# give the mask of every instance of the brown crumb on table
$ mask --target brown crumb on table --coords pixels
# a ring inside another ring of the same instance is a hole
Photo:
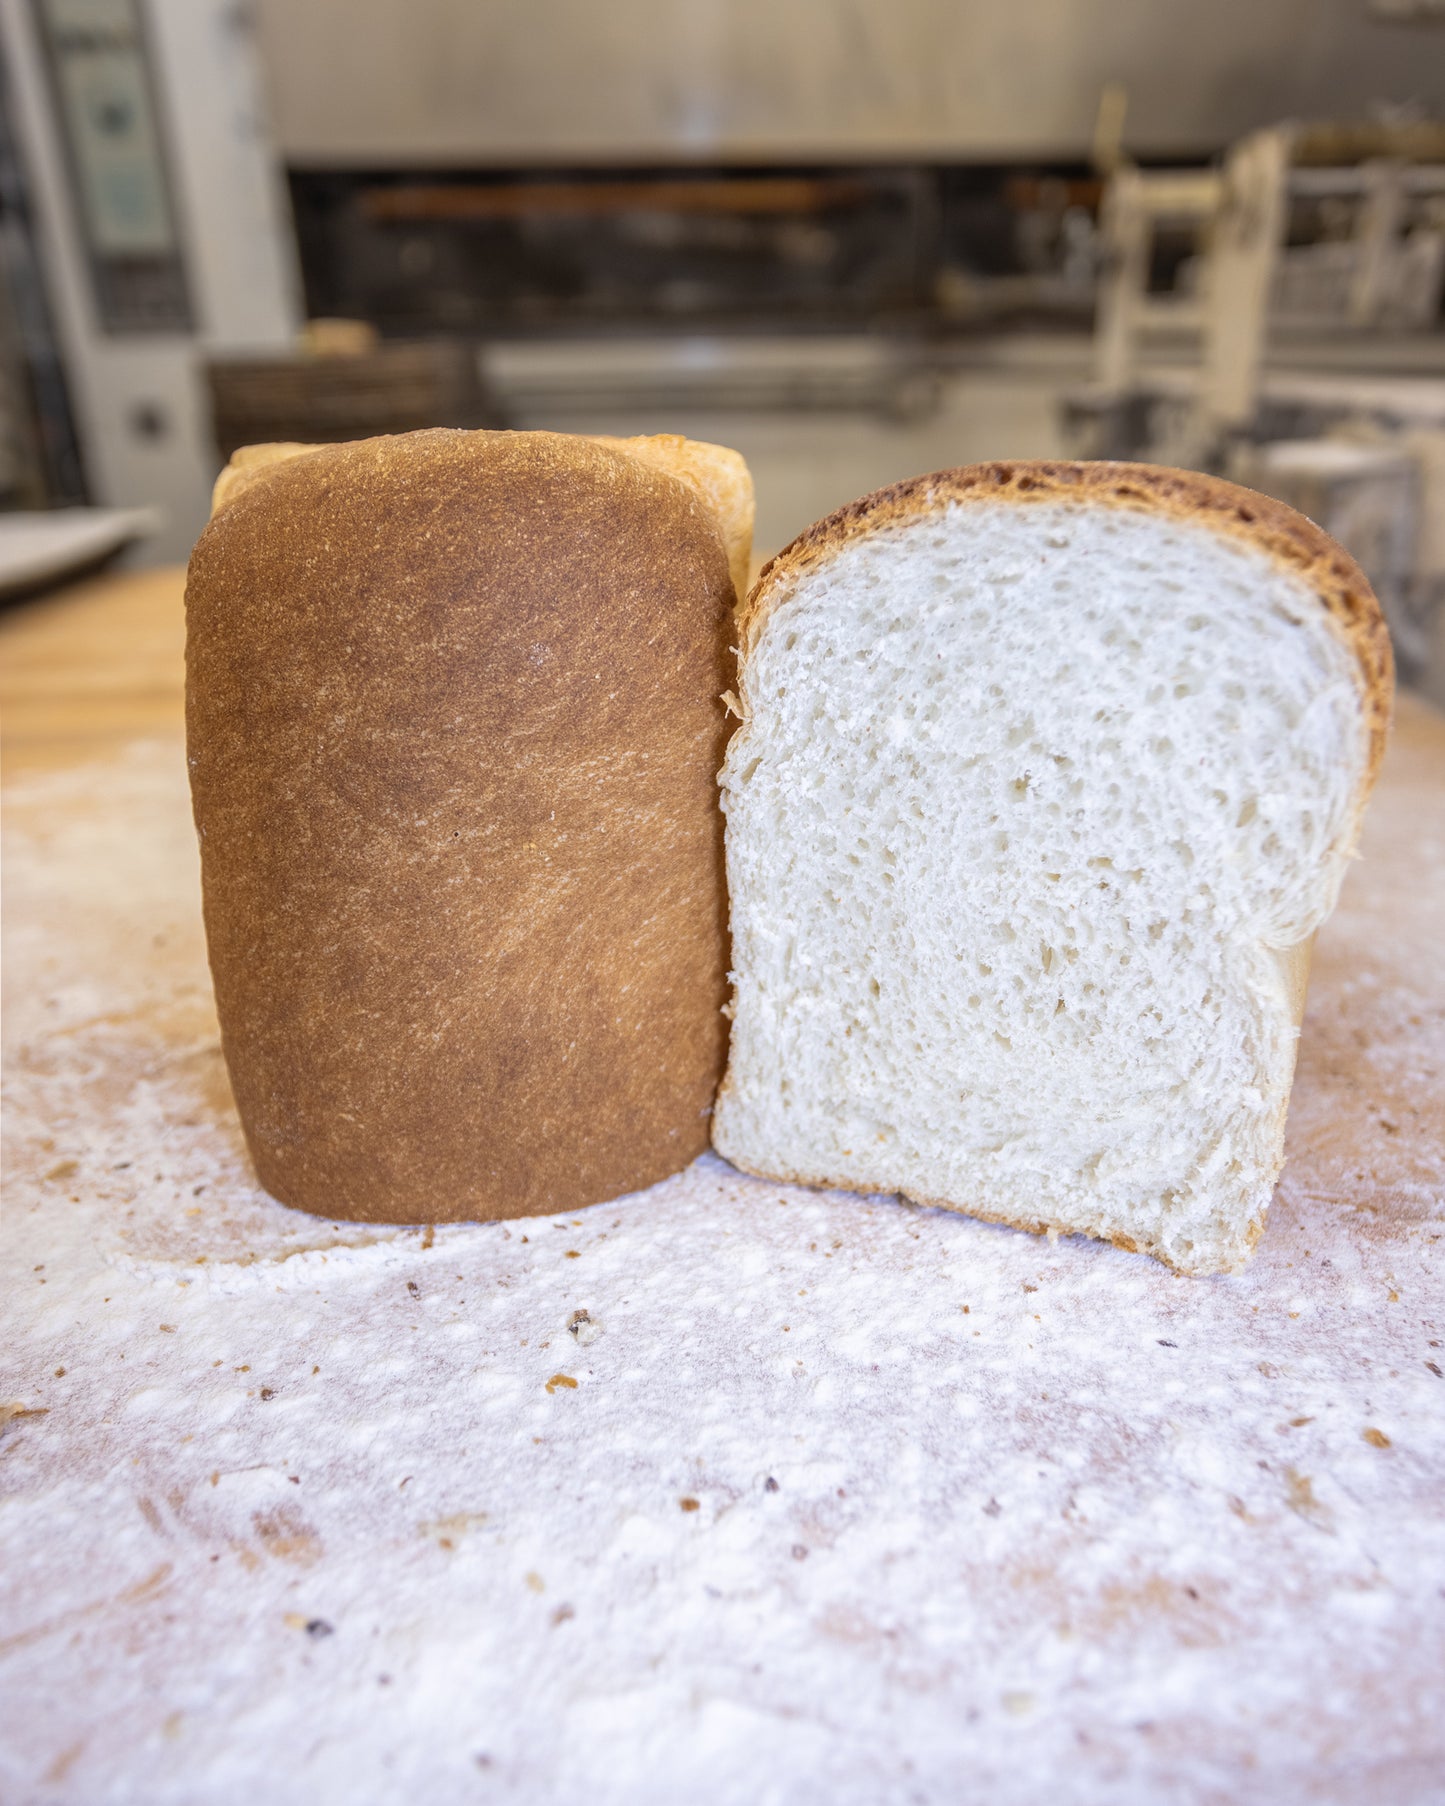
[[[86,1746],[83,1739],[69,1746],[58,1755],[45,1772],[43,1779],[47,1785],[57,1785],[64,1780],[70,1769],[83,1753]]]
[[[294,1506],[284,1504],[265,1511],[252,1513],[252,1526],[263,1548],[272,1557],[302,1566],[313,1566],[325,1552],[316,1530],[303,1519]]]
[[[1327,1507],[1314,1496],[1312,1478],[1290,1467],[1286,1472],[1288,1490],[1286,1501],[1288,1508],[1300,1516],[1324,1529],[1331,1528],[1331,1515]]]
[[[698,1499],[689,1496],[678,1499],[680,1508],[685,1513],[697,1512],[700,1508],[700,1503]]]
[[[18,1401],[0,1404],[0,1433],[10,1425],[23,1419],[40,1417],[48,1414],[49,1408],[43,1407],[26,1407]]]
[[[1391,1446],[1391,1441],[1389,1437],[1377,1428],[1369,1427],[1362,1431],[1363,1440],[1375,1447],[1383,1449]]]
[[[555,1393],[559,1388],[576,1389],[579,1384],[575,1378],[559,1372],[555,1374],[545,1382],[545,1390],[550,1394]]]

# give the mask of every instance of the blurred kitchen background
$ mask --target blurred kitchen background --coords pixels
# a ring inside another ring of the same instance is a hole
[[[436,423],[689,434],[741,449],[758,481],[758,550],[772,552],[823,512],[896,478],[977,459],[1061,455],[1139,457],[1221,471],[1300,505],[1354,550],[1387,603],[1403,674],[1445,702],[1445,0],[676,0],[0,0],[0,543],[21,548],[0,588],[30,588],[67,533],[75,556],[181,561],[204,520],[213,475],[234,446],[263,439],[339,439]]]

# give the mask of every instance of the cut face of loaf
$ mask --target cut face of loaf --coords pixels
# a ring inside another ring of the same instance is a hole
[[[737,454],[671,439],[645,453],[556,434],[432,431],[333,447],[263,447],[234,462],[191,563],[187,592],[188,746],[209,950],[225,1054],[242,1123],[262,1183],[283,1202],[321,1213],[406,1223],[564,1211],[641,1188],[683,1167],[702,1150],[725,1049],[726,911],[716,777],[728,731],[721,695],[733,681],[730,545],[747,536],[750,489]],[[726,518],[697,470],[731,476]]]
[[[1209,478],[1119,465],[1013,465],[939,473],[873,496],[814,528],[765,570],[743,617],[742,724],[722,771],[736,997],[729,1067],[714,1116],[714,1145],[741,1168],[785,1179],[890,1192],[1027,1228],[1099,1235],[1195,1274],[1233,1269],[1248,1258],[1279,1172],[1310,936],[1333,906],[1381,750],[1391,688],[1389,646],[1364,577],[1316,528],[1277,504]]]

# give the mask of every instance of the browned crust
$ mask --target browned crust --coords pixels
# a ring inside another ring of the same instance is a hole
[[[747,594],[755,513],[754,485],[744,458],[732,449],[671,434],[623,438],[604,435],[581,435],[585,441],[621,452],[689,485],[713,511],[723,538],[738,600]],[[327,446],[301,442],[275,442],[238,447],[213,484],[211,511],[213,516],[284,464],[296,458],[327,450]]]
[[[239,447],[218,475],[212,488],[211,511],[213,517],[259,481],[264,480],[278,465],[299,457],[326,450],[326,446],[303,442],[269,442]]]
[[[765,565],[738,616],[744,662],[772,613],[791,593],[795,581],[859,537],[922,519],[952,503],[1069,501],[1162,515],[1208,527],[1259,550],[1310,587],[1357,661],[1361,705],[1369,736],[1369,756],[1356,801],[1361,807],[1375,781],[1384,750],[1393,703],[1394,665],[1389,636],[1377,598],[1356,562],[1318,526],[1283,503],[1220,478],[1196,472],[1125,462],[1016,461],[986,463],[939,471],[899,482],[853,502],[814,524]]]
[[[323,1214],[396,1222],[492,1218],[574,1209],[655,1183],[701,1153],[726,1046],[726,900],[716,774],[729,732],[720,696],[732,678],[733,586],[715,515],[695,490],[634,456],[564,435],[440,430],[275,457],[219,511],[193,552],[187,590],[187,731],[206,928],[223,1046],[244,1131],[262,1184],[285,1203]]]
[[[745,461],[739,453],[713,443],[694,441],[677,434],[662,434],[622,439],[604,435],[589,436],[591,442],[625,453],[691,485],[715,512],[727,551],[738,602],[747,595],[755,517],[754,485]]]

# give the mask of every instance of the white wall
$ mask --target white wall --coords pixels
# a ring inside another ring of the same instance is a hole
[[[1140,153],[1210,149],[1276,118],[1360,114],[1371,101],[1419,99],[1445,107],[1445,33],[1435,26],[1384,22],[1357,0],[888,0],[260,0],[261,32],[280,144],[290,161],[310,166],[598,158],[925,155],[1010,158],[1085,152],[1102,84],[1120,78],[1130,89],[1130,146]]]

